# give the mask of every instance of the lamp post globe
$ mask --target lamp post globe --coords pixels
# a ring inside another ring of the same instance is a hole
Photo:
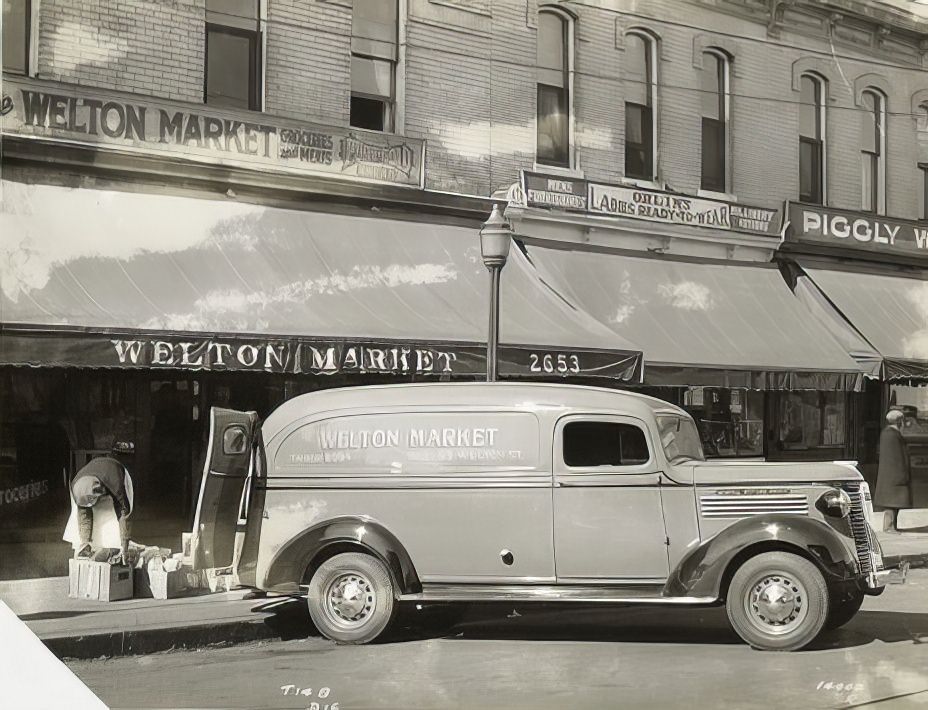
[[[499,283],[500,273],[507,260],[511,244],[512,229],[499,209],[498,205],[494,204],[490,216],[480,229],[480,244],[482,260],[490,273],[490,300],[489,329],[487,345],[487,381],[491,382],[497,380],[499,327]]]

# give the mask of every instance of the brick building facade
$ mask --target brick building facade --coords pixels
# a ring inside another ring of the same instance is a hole
[[[886,213],[911,220],[921,217],[924,178],[917,165],[928,160],[928,139],[916,137],[928,129],[916,116],[928,97],[925,67],[926,20],[880,2],[778,3],[733,0],[719,3],[658,0],[646,4],[618,1],[553,3],[571,15],[574,38],[574,167],[589,179],[616,182],[623,179],[625,115],[624,39],[629,29],[650,32],[657,42],[657,183],[693,195],[699,190],[702,51],[712,47],[730,57],[730,193],[743,202],[774,207],[799,195],[799,75],[812,71],[826,81],[826,202],[835,208],[860,209],[860,92],[870,85],[885,93],[887,101]],[[403,39],[397,83],[403,116],[395,131],[427,140],[426,188],[485,197],[517,180],[519,169],[532,169],[535,161],[537,1],[460,2],[401,0]],[[204,0],[142,2],[135,0],[33,0],[31,74],[40,78],[190,102],[203,102],[206,8]],[[351,87],[351,2],[262,0],[262,101],[266,113],[324,124],[348,125]]]

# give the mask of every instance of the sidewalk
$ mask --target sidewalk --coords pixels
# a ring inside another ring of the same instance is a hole
[[[239,643],[281,636],[274,622],[274,607],[291,602],[289,597],[243,600],[246,590],[189,596],[166,600],[134,599],[108,603],[68,598],[68,577],[53,577],[0,583],[0,599],[59,657],[89,658],[149,653],[184,647],[197,647],[220,643]]]
[[[303,603],[286,597],[244,600],[245,590],[211,594],[206,593],[166,600],[136,599],[108,603],[68,598],[68,577],[53,577],[28,580],[0,582],[0,598],[59,657],[87,658],[152,653],[177,648],[189,648],[217,644],[239,643],[285,636],[301,625],[301,616],[305,616]],[[928,533],[878,532],[886,566],[894,566],[905,560],[914,568],[928,566]]]

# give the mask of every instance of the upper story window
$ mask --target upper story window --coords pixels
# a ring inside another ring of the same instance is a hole
[[[800,78],[799,135],[799,201],[824,205],[825,189],[825,82],[820,77],[804,73]]]
[[[261,64],[262,44],[259,0],[206,0],[206,62],[205,103],[216,106],[255,110],[260,110],[262,93],[261,82],[262,69]]]
[[[3,0],[2,29],[2,68],[4,72],[23,74],[29,74],[29,58],[32,4],[31,0]]]
[[[701,90],[702,138],[701,189],[718,192],[726,192],[728,187],[727,173],[728,159],[728,130],[730,109],[729,76],[730,63],[727,56],[716,50],[711,50],[703,53],[703,65]]]
[[[922,180],[922,198],[921,219],[928,220],[928,164],[922,163],[919,167]]]
[[[569,168],[571,164],[570,127],[572,58],[570,50],[571,20],[566,16],[556,11],[540,10],[538,17],[536,56],[537,74],[536,119],[536,162],[544,164]]]
[[[641,32],[629,32],[625,38],[625,177],[652,181],[655,177],[655,160],[657,137],[655,122],[656,86],[656,41],[651,37]]]
[[[645,464],[651,459],[645,433],[640,427],[630,424],[615,422],[591,421],[575,421],[565,424],[563,431],[563,453],[564,463],[569,467],[630,466]]]
[[[874,89],[865,89],[861,95],[861,116],[860,141],[861,167],[861,210],[882,214],[885,212],[885,159],[886,137],[886,102],[883,94]]]
[[[391,132],[395,131],[396,97],[396,69],[398,57],[398,0],[354,0],[352,14],[350,126],[377,131]]]

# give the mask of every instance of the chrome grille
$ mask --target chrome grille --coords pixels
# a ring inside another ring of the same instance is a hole
[[[873,546],[871,538],[870,528],[867,522],[864,511],[864,497],[859,483],[845,483],[840,486],[848,495],[851,501],[851,509],[848,518],[854,538],[857,555],[860,566],[861,574],[869,574],[874,571],[871,553]]]
[[[766,494],[744,494],[730,495],[708,494],[700,496],[700,507],[703,516],[707,518],[736,517],[777,513],[784,514],[808,515],[808,502],[806,494]]]

